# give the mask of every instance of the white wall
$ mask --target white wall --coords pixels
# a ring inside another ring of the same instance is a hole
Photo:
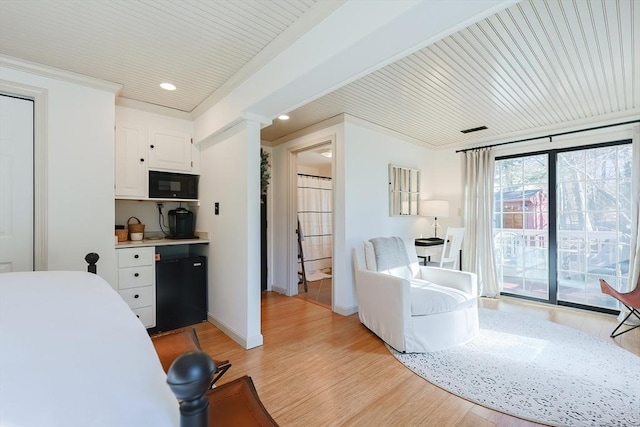
[[[151,234],[159,236],[162,234],[160,226],[159,215],[155,201],[121,200],[116,200],[115,205],[115,224],[127,226],[128,219],[132,217],[138,218],[145,226],[145,235]],[[169,233],[169,219],[168,214],[170,210],[175,209],[181,206],[188,209],[193,212],[197,222],[198,207],[192,206],[186,203],[170,202],[163,202],[163,206],[162,210],[164,219],[162,231]],[[130,223],[138,223],[133,218]]]
[[[452,150],[447,150],[443,151],[430,151],[429,156],[429,167],[423,170],[425,181],[425,186],[422,190],[422,197],[427,200],[444,200],[449,202],[450,212],[448,217],[438,218],[438,222],[439,228],[438,235],[442,236],[448,227],[459,227],[463,225],[462,211],[463,195],[463,189],[461,165],[461,155]],[[421,231],[425,236],[429,236],[433,235],[433,218],[426,218],[426,228]]]
[[[208,285],[208,310],[210,320],[246,349],[262,345],[260,326],[260,144],[259,124],[252,122],[243,122],[210,141],[203,142],[200,146],[201,159],[200,196],[201,204],[197,221],[197,230],[210,233]],[[220,215],[214,215],[214,202],[219,202]]]
[[[115,95],[111,92],[0,66],[0,77],[6,81],[47,90],[46,131],[48,182],[47,204],[48,208],[48,270],[86,270],[85,255],[90,252],[99,253],[98,273],[114,286],[117,281],[114,244],[114,115]]]
[[[357,303],[355,293],[351,255],[352,248],[362,244],[364,240],[380,236],[398,236],[408,239],[416,238],[430,226],[430,221],[421,217],[389,217],[388,174],[388,164],[392,164],[421,170],[421,189],[425,189],[420,198],[431,198],[432,195],[445,193],[432,193],[428,190],[434,187],[433,174],[428,172],[437,165],[434,152],[390,134],[374,126],[367,126],[347,120],[345,124],[345,138],[344,151],[337,153],[346,162],[339,169],[344,176],[344,240],[339,248],[341,255],[336,267],[342,276],[341,284],[335,296],[347,310],[355,310]]]
[[[335,312],[347,315],[357,311],[357,303],[354,290],[351,251],[353,247],[372,237],[394,235],[412,239],[423,233],[428,223],[426,218],[416,217],[389,217],[388,180],[388,164],[392,163],[422,170],[421,183],[422,188],[431,188],[430,174],[425,172],[434,166],[436,161],[433,157],[433,152],[386,132],[382,128],[347,117],[345,122],[321,129],[274,147],[272,152],[274,212],[273,228],[274,254],[274,290],[286,293],[289,261],[287,257],[295,257],[295,237],[289,234],[290,222],[294,220],[293,207],[289,196],[291,167],[289,155],[294,152],[333,138],[334,226],[333,308]],[[426,192],[422,198],[432,195]],[[456,189],[452,194],[460,191]]]

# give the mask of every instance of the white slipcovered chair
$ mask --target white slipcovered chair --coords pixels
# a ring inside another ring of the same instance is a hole
[[[360,321],[386,343],[401,352],[412,353],[438,351],[466,343],[475,337],[478,331],[477,280],[476,274],[436,267],[419,266],[413,241],[406,241],[398,237],[386,237],[365,241],[363,247],[353,248],[353,260]]]

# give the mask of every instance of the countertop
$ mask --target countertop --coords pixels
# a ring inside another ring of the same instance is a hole
[[[121,242],[119,242],[115,245],[116,249],[123,248],[141,247],[160,246],[178,245],[199,244],[208,244],[210,240],[205,238],[193,239],[176,239],[162,238],[160,239],[144,239],[140,241],[133,241],[129,240]]]

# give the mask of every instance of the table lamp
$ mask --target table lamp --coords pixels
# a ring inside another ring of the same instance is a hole
[[[434,221],[433,225],[434,229],[434,236],[431,240],[438,240],[437,232],[438,228],[438,217],[449,217],[449,201],[429,200],[423,200],[421,207],[421,216],[434,217]]]

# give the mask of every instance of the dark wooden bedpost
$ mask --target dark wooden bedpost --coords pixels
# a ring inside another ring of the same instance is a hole
[[[97,268],[96,264],[99,259],[99,255],[96,253],[88,253],[85,257],[85,261],[89,264],[87,267],[87,271],[90,273],[97,274]]]
[[[208,427],[208,412],[209,402],[205,394],[210,388],[216,369],[215,363],[207,353],[202,351],[195,351],[181,354],[171,365],[167,374],[167,382],[180,403],[180,427]]]

